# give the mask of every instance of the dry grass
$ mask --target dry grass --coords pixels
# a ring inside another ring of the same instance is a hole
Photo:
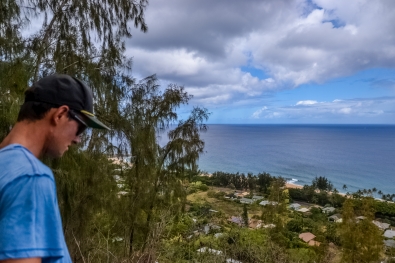
[[[243,204],[240,204],[233,201],[227,200],[221,200],[216,198],[212,198],[207,196],[207,192],[197,192],[187,196],[187,200],[193,203],[203,203],[208,202],[212,207],[212,209],[219,211],[223,213],[228,217],[241,215],[243,210]],[[254,215],[261,215],[262,211],[261,207],[258,205],[248,205],[248,211],[250,218]],[[234,192],[233,190],[226,188],[214,187],[210,187],[210,191],[220,192],[220,191],[228,193]]]

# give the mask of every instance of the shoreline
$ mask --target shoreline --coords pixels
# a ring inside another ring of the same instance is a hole
[[[285,188],[290,189],[303,189],[304,186],[302,185],[293,183],[289,181],[286,181],[285,186]],[[214,175],[211,173],[202,173],[197,176],[208,177],[210,178]],[[347,196],[347,194],[342,192],[340,192],[336,193],[342,196]],[[330,191],[327,193],[332,194],[332,192]],[[380,200],[382,200],[379,198],[374,198]],[[319,192],[319,190],[316,190],[316,192]]]
[[[301,185],[296,184],[287,182],[285,185],[285,188],[292,189],[303,189],[303,186]],[[339,192],[337,194],[341,195],[342,196],[347,196],[347,194]],[[330,194],[332,194],[332,192],[327,192]],[[320,190],[316,190],[317,193]]]
[[[296,184],[292,183],[286,182],[285,186],[286,188],[297,189],[303,189],[303,186],[301,185]]]

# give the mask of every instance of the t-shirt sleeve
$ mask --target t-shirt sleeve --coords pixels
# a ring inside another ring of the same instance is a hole
[[[50,257],[56,258],[63,257],[65,253],[63,249],[64,245],[64,241],[59,210],[57,202],[55,184],[53,180],[50,176],[42,175],[35,175],[33,176],[21,176],[7,184],[1,192],[0,199],[0,259],[41,257],[42,258]]]

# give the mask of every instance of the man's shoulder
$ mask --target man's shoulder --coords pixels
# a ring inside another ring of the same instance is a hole
[[[4,180],[9,181],[15,179],[19,176],[23,176],[46,175],[52,177],[52,171],[31,153],[29,150],[22,146],[17,144],[12,144],[0,149],[0,182],[4,183]]]

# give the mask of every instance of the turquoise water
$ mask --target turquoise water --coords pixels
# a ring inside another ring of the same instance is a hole
[[[326,176],[341,193],[344,184],[348,186],[348,191],[354,191],[361,189],[376,188],[386,193],[395,193],[395,126],[385,125],[209,125],[209,130],[201,136],[205,142],[205,152],[199,160],[199,168],[210,173],[217,171],[248,173],[268,172],[273,175],[286,177],[288,179],[295,179],[297,184],[310,184],[315,176]]]

